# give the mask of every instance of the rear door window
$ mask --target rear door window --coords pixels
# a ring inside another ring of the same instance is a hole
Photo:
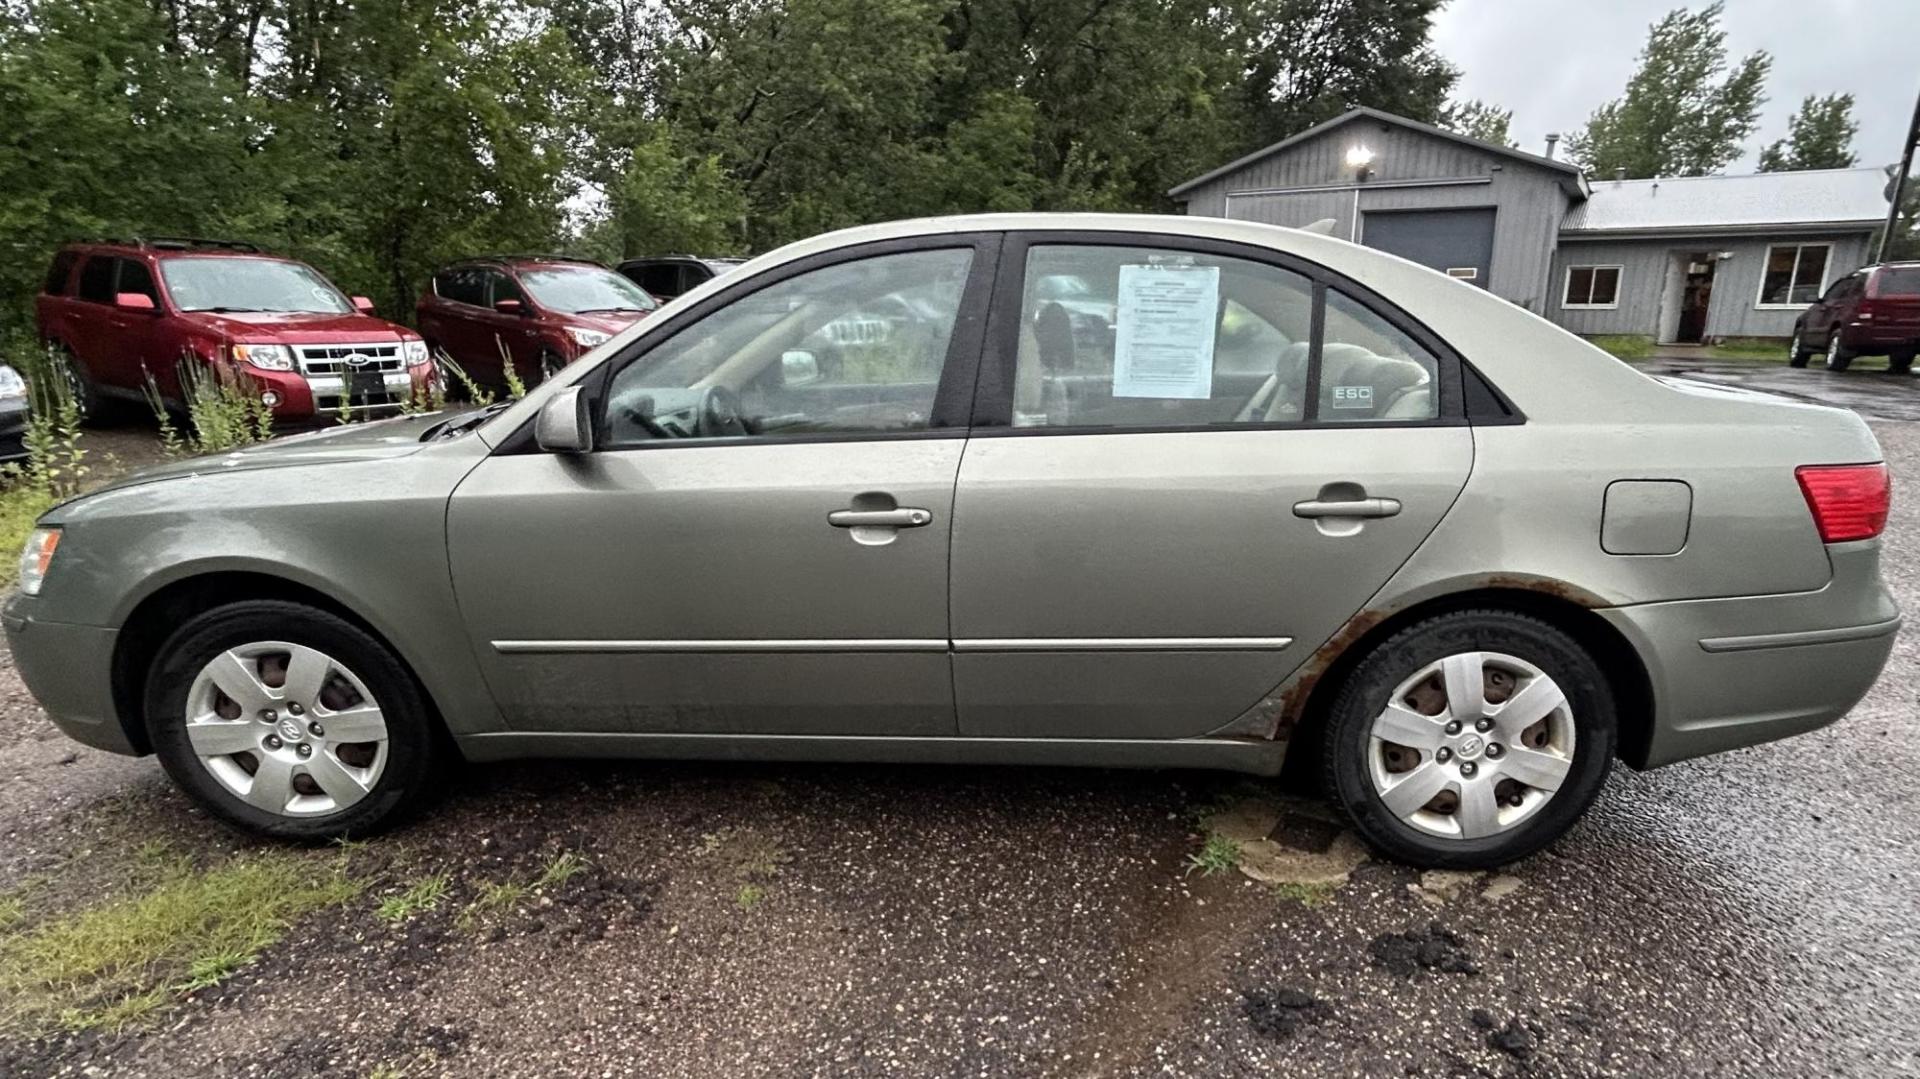
[[[65,294],[74,267],[78,259],[77,253],[70,251],[62,251],[55,255],[43,285],[43,292],[48,295],[57,296]]]
[[[112,303],[114,298],[114,280],[116,259],[110,256],[96,255],[89,257],[83,266],[78,284],[78,296],[85,301],[107,304]]]
[[[486,306],[483,280],[478,269],[469,267],[446,271],[436,278],[435,291],[441,298],[455,302],[475,306]]]
[[[1877,294],[1881,296],[1920,297],[1920,266],[1884,267],[1878,272],[1877,283]]]

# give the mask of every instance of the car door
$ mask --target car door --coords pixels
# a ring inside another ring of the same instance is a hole
[[[112,255],[92,253],[82,262],[75,287],[75,299],[69,308],[66,330],[68,345],[77,361],[96,384],[109,384],[113,381],[115,327],[112,320],[118,259]]]
[[[101,314],[113,341],[110,357],[102,364],[97,376],[103,384],[136,391],[143,389],[149,371],[169,391],[178,386],[174,369],[181,357],[162,354],[167,338],[161,327],[165,312],[151,268],[139,258],[118,258],[118,273],[115,289],[116,302],[120,294],[144,295],[154,306],[145,310],[113,306]]]
[[[1848,300],[1850,288],[1856,277],[1850,276],[1834,282],[1823,296],[1808,307],[1802,320],[1802,341],[1811,344],[1818,343],[1823,347],[1832,328],[1838,323],[1842,309]]]
[[[586,378],[600,414],[595,452],[563,457],[507,447],[477,467],[453,494],[448,517],[449,556],[467,630],[509,723],[517,730],[655,735],[951,736],[955,730],[948,645],[947,577],[952,505],[997,238],[947,236],[835,252],[757,275],[677,315]],[[830,322],[917,283],[927,322],[861,351],[830,376],[804,347]]]
[[[956,491],[951,595],[956,701],[963,736],[1178,739],[1218,731],[1261,701],[1377,591],[1437,524],[1464,485],[1472,460],[1471,434],[1462,417],[1458,365],[1436,341],[1363,289],[1276,254],[1224,244],[1138,236],[1035,234],[1008,241],[983,365],[975,424]],[[1064,279],[1079,296],[1072,308],[1051,299]]]

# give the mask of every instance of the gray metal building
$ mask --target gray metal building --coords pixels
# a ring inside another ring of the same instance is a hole
[[[1651,180],[1590,179],[1568,161],[1534,155],[1375,110],[1360,108],[1188,181],[1169,191],[1191,213],[1298,226],[1331,217],[1338,236],[1391,252],[1476,284],[1581,334],[1641,334],[1665,343],[1790,334],[1799,309],[1867,259],[1869,236],[1885,215],[1885,173],[1875,168]]]

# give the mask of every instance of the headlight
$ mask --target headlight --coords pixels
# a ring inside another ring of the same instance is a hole
[[[427,362],[429,354],[426,342],[422,339],[408,339],[403,341],[403,355],[407,366],[413,366]]]
[[[28,387],[24,378],[11,366],[0,364],[0,400],[23,399],[28,396]]]
[[[576,344],[584,348],[590,349],[599,345],[610,339],[610,334],[595,330],[568,326],[567,331]]]
[[[29,536],[21,556],[19,568],[19,589],[24,595],[33,596],[39,593],[61,538],[61,529],[55,528],[36,528]]]
[[[231,346],[232,355],[236,361],[249,364],[262,369],[284,371],[293,369],[293,359],[289,349],[282,345],[256,344],[236,344]]]

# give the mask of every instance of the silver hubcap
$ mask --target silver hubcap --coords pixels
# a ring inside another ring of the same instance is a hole
[[[1445,838],[1477,839],[1512,829],[1539,811],[1561,787],[1572,766],[1575,736],[1572,713],[1564,693],[1550,677],[1527,661],[1503,653],[1471,652],[1449,656],[1425,666],[1398,687],[1372,725],[1368,765],[1376,793],[1397,818],[1424,832]]]
[[[347,809],[375,787],[387,761],[388,733],[381,709],[363,682],[344,665],[314,648],[282,642],[255,642],[224,651],[205,666],[189,688],[185,732],[202,765],[224,788],[256,808],[283,816],[319,816]]]

